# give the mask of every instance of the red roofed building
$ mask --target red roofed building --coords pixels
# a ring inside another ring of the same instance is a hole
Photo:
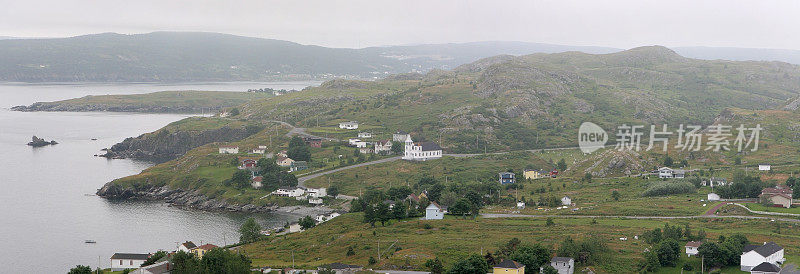
[[[792,190],[787,188],[766,188],[762,190],[762,194],[759,196],[763,202],[768,202],[775,206],[779,206],[787,208],[791,207],[793,200],[792,194]]]

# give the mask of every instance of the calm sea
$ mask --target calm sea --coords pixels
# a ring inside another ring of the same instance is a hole
[[[65,273],[70,267],[79,264],[105,268],[110,266],[109,258],[114,252],[144,253],[159,250],[174,250],[178,242],[190,240],[196,243],[213,243],[219,245],[236,242],[238,238],[237,227],[248,217],[256,217],[263,226],[276,226],[301,217],[287,214],[255,214],[213,213],[186,210],[170,207],[160,202],[110,202],[94,195],[95,191],[107,182],[117,178],[138,173],[153,163],[131,160],[110,160],[92,156],[126,138],[155,130],[169,123],[187,117],[187,115],[159,114],[46,112],[27,113],[8,111],[11,106],[93,95],[142,93],[165,90],[198,90],[243,91],[251,88],[300,89],[320,82],[295,82],[249,83],[230,83],[154,84],[30,84],[0,83],[0,205],[0,242],[5,245],[0,250],[0,273]],[[36,148],[26,146],[32,135],[58,141],[59,145]],[[95,240],[97,244],[85,244],[84,240]]]

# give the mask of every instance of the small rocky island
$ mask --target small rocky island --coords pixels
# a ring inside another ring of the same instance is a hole
[[[54,145],[58,144],[55,140],[47,141],[42,138],[38,138],[36,135],[32,136],[32,141],[26,144],[33,147],[40,147],[50,145]]]

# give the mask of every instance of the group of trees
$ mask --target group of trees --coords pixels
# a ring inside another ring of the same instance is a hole
[[[676,194],[693,193],[697,192],[695,186],[691,183],[685,180],[679,179],[669,181],[657,181],[649,183],[646,189],[641,195],[647,197],[656,196],[663,196]]]
[[[732,183],[728,185],[717,187],[715,187],[715,192],[724,198],[756,198],[760,195],[763,188],[770,186],[769,184],[762,182],[759,176],[751,175],[747,175],[743,170],[736,170],[732,177]]]
[[[790,177],[786,180],[785,185],[793,189],[793,197],[800,197],[800,178],[794,177]]]
[[[676,266],[681,254],[681,241],[697,241],[705,239],[705,233],[701,228],[697,234],[693,234],[691,229],[687,224],[683,229],[678,226],[672,226],[665,224],[663,229],[657,228],[644,232],[642,237],[645,242],[653,246],[643,254],[645,259],[642,266],[643,270],[648,271],[653,271],[659,267],[664,266],[672,267]]]
[[[170,272],[176,274],[193,273],[215,273],[250,274],[251,262],[245,255],[236,253],[220,248],[215,248],[205,253],[200,260],[191,254],[180,251],[174,254],[171,259],[173,268]]]
[[[708,241],[703,243],[698,249],[698,256],[704,258],[705,264],[711,267],[716,267],[740,265],[741,254],[744,247],[749,244],[749,240],[742,234],[735,234],[728,237],[720,236],[717,242]]]
[[[290,139],[288,148],[286,152],[287,156],[292,159],[296,161],[311,161],[311,154],[308,146],[302,138],[298,136],[295,136]]]
[[[256,173],[260,176],[262,176],[262,187],[267,190],[274,190],[283,187],[292,187],[297,186],[298,182],[296,177],[292,174],[283,169],[275,163],[272,159],[262,158],[257,162],[256,169]],[[248,170],[236,170],[229,180],[224,181],[224,185],[234,187],[238,189],[244,189],[250,187],[250,183],[252,179],[252,172]],[[238,160],[234,159],[237,164],[238,166]]]
[[[236,253],[220,248],[215,248],[205,253],[200,260],[192,254],[180,250],[169,259],[172,265],[171,273],[178,274],[194,274],[199,273],[208,274],[219,273],[242,274],[250,274],[251,260],[244,255]],[[89,274],[93,272],[89,266],[78,265],[68,271],[69,274]],[[167,254],[163,251],[159,251],[149,258],[142,266],[146,266],[154,263],[164,258]],[[131,271],[126,269],[123,273],[128,273]]]

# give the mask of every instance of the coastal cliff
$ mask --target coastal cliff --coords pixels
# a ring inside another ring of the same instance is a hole
[[[281,206],[274,204],[262,205],[231,203],[204,195],[198,190],[190,191],[179,189],[173,189],[167,186],[149,186],[138,188],[126,188],[116,184],[108,183],[95,193],[99,196],[110,200],[125,201],[137,200],[152,201],[163,201],[177,207],[206,211],[217,212],[225,211],[230,212],[257,213],[280,212],[295,214],[298,216],[312,216],[331,213],[335,210],[325,206]]]
[[[264,125],[258,125],[253,124],[242,126],[228,125],[217,128],[198,130],[188,130],[164,128],[152,133],[144,134],[137,137],[133,137],[127,138],[121,142],[116,144],[109,148],[105,149],[106,153],[98,156],[115,159],[130,158],[160,162],[174,159],[197,147],[214,142],[231,142],[241,140],[263,129]]]
[[[127,188],[114,184],[108,183],[98,190],[96,194],[110,200],[141,200],[164,201],[175,206],[207,211],[257,212],[269,212],[274,211],[279,208],[276,206],[258,206],[250,204],[235,204],[207,197],[198,191],[188,191],[180,189],[172,189],[166,186],[149,186],[138,188]]]

